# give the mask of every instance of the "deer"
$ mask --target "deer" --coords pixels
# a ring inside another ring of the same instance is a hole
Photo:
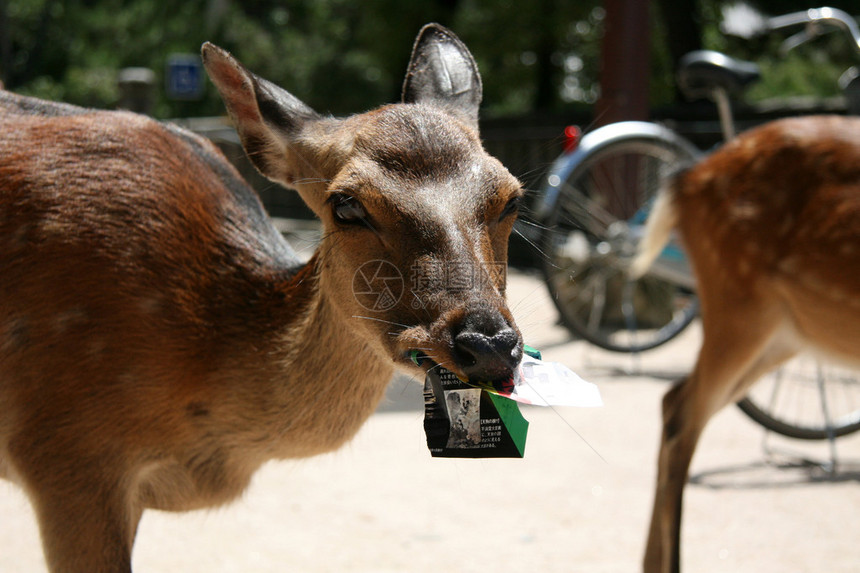
[[[681,525],[683,493],[697,442],[711,417],[723,407],[742,398],[759,377],[803,350],[856,367],[860,366],[860,117],[813,116],[773,121],[743,133],[695,165],[671,177],[659,191],[630,274],[641,277],[676,230],[692,266],[701,303],[702,343],[693,371],[665,394],[662,403],[662,428],[654,503],[644,560],[645,573],[679,572],[681,568]]]
[[[177,126],[121,111],[96,111],[2,92],[0,104],[0,475],[22,486],[35,511],[47,566],[53,572],[129,572],[137,526],[145,509],[183,511],[229,503],[245,490],[254,472],[267,460],[303,458],[335,450],[351,439],[380,402],[395,370],[424,375],[408,356],[417,352],[464,378],[509,379],[522,357],[522,338],[504,298],[508,240],[523,192],[520,182],[484,150],[477,126],[483,83],[468,48],[449,29],[431,23],[419,31],[398,102],[342,119],[320,114],[287,91],[247,70],[232,54],[208,42],[201,47],[204,67],[220,94],[250,161],[268,179],[296,191],[322,222],[323,235],[311,259],[303,261],[276,230],[256,194],[212,143]],[[389,264],[378,288],[399,277],[406,284],[400,297],[372,307],[359,299],[353,282],[364,264]],[[483,278],[467,288],[448,288],[444,273],[453,264]],[[423,285],[420,300],[407,287],[418,272]]]

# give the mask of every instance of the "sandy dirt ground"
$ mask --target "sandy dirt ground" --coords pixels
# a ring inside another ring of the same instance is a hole
[[[524,460],[460,460],[431,458],[423,440],[421,382],[400,377],[393,382],[386,401],[350,445],[336,453],[308,460],[270,463],[259,472],[247,494],[227,508],[181,514],[145,513],[134,552],[135,572],[187,573],[268,572],[414,573],[463,572],[629,572],[639,570],[652,498],[661,396],[692,365],[700,338],[695,324],[678,340],[638,357],[605,353],[577,340],[556,324],[556,314],[538,276],[511,271],[509,293],[510,303],[528,342],[544,351],[544,359],[563,362],[600,387],[606,406],[596,409],[523,407],[530,426]],[[810,467],[784,467],[796,452],[827,460],[826,446],[768,437],[768,446],[790,454],[765,455],[763,430],[733,407],[721,412],[707,429],[693,463],[694,483],[687,487],[682,555],[686,572],[784,572],[833,573],[860,571],[860,434],[838,441],[840,469],[834,477]],[[44,572],[36,525],[27,500],[15,486],[0,484],[0,572]]]

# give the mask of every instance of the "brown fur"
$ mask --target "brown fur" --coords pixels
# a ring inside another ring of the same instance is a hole
[[[420,103],[395,105],[344,120],[321,117],[281,90],[252,75],[227,54],[209,45],[203,53],[253,160],[266,175],[296,187],[322,219],[326,233],[316,254],[303,265],[269,222],[255,194],[211,144],[191,133],[132,114],[92,111],[0,93],[0,405],[0,473],[25,488],[39,519],[46,556],[51,571],[86,572],[129,571],[134,535],[143,509],[185,510],[229,502],[245,488],[255,470],[268,459],[310,456],[337,448],[350,439],[376,407],[395,368],[411,368],[405,352],[415,347],[457,372],[470,365],[457,346],[457,333],[466,324],[484,324],[481,336],[492,337],[495,329],[516,328],[503,300],[504,276],[464,292],[437,286],[432,305],[416,309],[407,293],[396,306],[375,312],[360,307],[352,293],[352,278],[364,262],[385,259],[400,269],[409,288],[409,273],[418,261],[460,261],[477,268],[506,259],[506,242],[514,218],[501,214],[507,201],[521,193],[518,183],[482,149],[473,126],[441,108]],[[367,209],[367,222],[347,224],[337,220],[330,200],[333,193],[350,193]],[[417,50],[432,46],[434,28]],[[471,62],[468,52],[460,51],[461,64]],[[510,356],[497,368],[509,368]]]
[[[742,398],[759,377],[804,348],[856,365],[860,364],[860,135],[860,118],[812,117],[774,122],[739,137],[674,181],[657,207],[672,213],[654,213],[655,226],[676,223],[695,271],[705,339],[693,373],[664,396],[663,407],[664,425],[658,465],[658,481],[645,561],[645,572],[677,572],[680,568],[680,531],[682,496],[696,442],[711,416],[724,406]],[[669,235],[654,227],[648,231],[656,236]],[[652,255],[660,250],[650,243],[646,247]]]

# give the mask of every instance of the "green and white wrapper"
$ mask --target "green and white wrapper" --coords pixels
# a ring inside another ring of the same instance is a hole
[[[491,457],[507,457],[520,458],[524,456],[528,423],[519,411],[518,403],[540,406],[600,407],[603,403],[597,386],[582,379],[563,364],[542,361],[538,352],[527,347],[527,352],[512,379],[502,382],[463,381],[451,372],[437,365],[428,370],[424,386],[425,408],[424,428],[428,447],[434,457],[486,458]]]

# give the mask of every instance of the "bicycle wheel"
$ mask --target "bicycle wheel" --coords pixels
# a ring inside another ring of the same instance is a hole
[[[740,409],[757,423],[772,431],[788,437],[807,440],[820,440],[843,436],[860,430],[860,372],[840,366],[822,363],[809,356],[802,356],[794,359],[776,371],[764,377],[753,386],[746,398],[737,403]]]
[[[652,274],[631,281],[627,271],[641,236],[650,205],[664,177],[681,166],[690,164],[696,159],[696,152],[676,136],[660,136],[666,131],[655,124],[626,123],[609,125],[616,133],[595,146],[586,148],[586,138],[600,130],[585,136],[579,152],[570,158],[574,166],[560,162],[549,176],[547,193],[557,193],[547,210],[540,245],[545,255],[543,271],[552,298],[566,327],[576,335],[607,350],[623,352],[643,351],[665,343],[683,330],[698,313],[698,302],[693,290],[692,278],[688,275],[684,284]],[[661,130],[655,135],[623,132],[627,124]]]

